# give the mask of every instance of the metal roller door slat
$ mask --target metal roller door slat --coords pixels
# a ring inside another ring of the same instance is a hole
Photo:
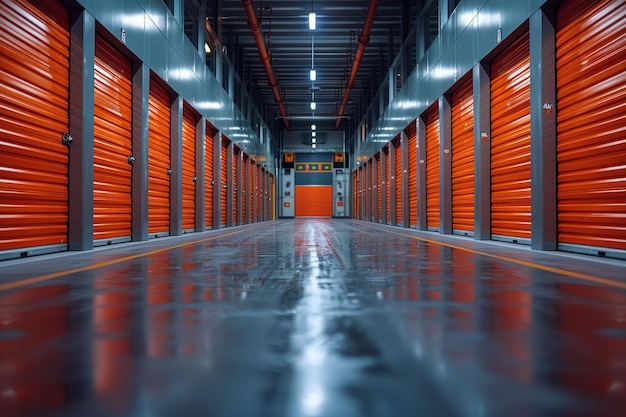
[[[414,120],[408,128],[407,135],[409,138],[409,207],[410,227],[418,227],[418,203],[417,180],[417,147],[416,124]]]
[[[119,238],[130,239],[131,229],[131,187],[132,165],[128,163],[128,156],[132,154],[132,87],[130,62],[103,38],[98,35],[96,41],[96,52],[94,74],[94,216],[94,242],[104,239]]]
[[[439,114],[437,104],[426,112],[426,180],[427,212],[427,224],[428,228],[437,230],[440,225],[440,179],[439,136]]]
[[[530,75],[529,36],[525,35],[512,44],[506,51],[494,59],[491,65],[492,78],[491,87],[491,179],[491,231],[493,235],[517,238],[531,238],[531,180],[530,157]]]
[[[41,246],[59,245],[60,250],[67,249],[68,195],[68,150],[61,142],[62,133],[69,131],[68,105],[69,99],[69,13],[59,2],[51,1],[36,7],[27,2],[1,2],[0,9],[0,75],[2,81],[0,91],[0,207],[0,251]]]
[[[168,172],[171,166],[170,157],[170,126],[171,120],[170,95],[166,89],[152,79],[150,86],[149,107],[148,186],[148,204],[149,208],[148,219],[149,235],[169,234],[170,216],[170,176]]]
[[[194,112],[185,104],[183,114],[182,139],[182,227],[184,231],[193,231],[195,228],[195,183],[194,179],[196,175],[195,162],[195,148],[196,122]]]
[[[596,2],[574,0],[563,2],[557,13],[557,139],[558,181],[558,240],[560,244],[570,244],[626,250],[626,148],[626,84],[623,77],[626,72],[626,26],[622,24],[626,9],[626,2],[605,0]]]
[[[460,87],[452,93],[451,101],[452,111],[452,147],[451,151],[452,161],[452,213],[453,229],[455,233],[474,232],[474,133],[472,80],[469,78],[461,83]]]

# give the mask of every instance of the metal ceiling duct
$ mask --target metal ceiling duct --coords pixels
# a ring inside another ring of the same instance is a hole
[[[354,86],[355,81],[366,46],[369,42],[369,37],[374,19],[376,14],[378,4],[378,0],[370,0],[368,12],[363,28],[359,37],[359,44],[356,53],[351,72],[346,88],[343,99],[338,112],[338,116],[335,124],[335,128],[339,128],[341,121],[341,117],[347,105],[351,91]]]
[[[269,85],[271,86],[275,100],[278,104],[281,115],[286,118],[283,119],[286,128],[290,129],[289,121],[287,118],[287,112],[283,103],[270,61],[270,58],[261,33],[260,24],[257,19],[255,10],[252,4],[252,0],[242,0],[247,15],[248,23],[253,35],[258,49],[259,55],[262,61],[266,71]]]

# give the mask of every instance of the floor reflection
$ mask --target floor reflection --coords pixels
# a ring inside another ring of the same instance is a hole
[[[115,264],[115,248],[102,252],[106,265],[0,294],[0,415],[5,416],[229,416],[315,417],[342,416],[438,415],[467,417],[584,416],[619,417],[626,406],[626,292],[599,285],[457,247],[415,239],[416,232],[388,227],[365,227],[360,223],[332,220],[298,219],[268,224],[249,233],[230,233],[208,240],[150,252]]]

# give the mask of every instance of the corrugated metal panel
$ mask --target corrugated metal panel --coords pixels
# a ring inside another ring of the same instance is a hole
[[[418,204],[417,181],[417,145],[416,126],[415,121],[411,122],[406,131],[409,141],[409,222],[411,227],[417,227],[418,223]]]
[[[205,191],[204,195],[205,207],[205,224],[207,228],[213,228],[213,206],[214,184],[213,170],[214,166],[213,160],[214,154],[213,150],[214,142],[214,138],[217,131],[214,127],[207,122],[205,140]]]
[[[132,98],[131,63],[102,37],[97,36],[94,75],[94,205],[94,240],[124,237],[130,239],[131,229],[131,187],[132,165],[127,162],[132,152]]]
[[[472,233],[474,229],[474,130],[472,79],[469,77],[461,82],[459,87],[451,94],[452,120],[452,143],[451,147],[452,177],[452,213],[453,231],[461,234],[465,232]]]
[[[626,2],[608,0],[593,2],[576,0],[564,2],[557,14],[557,88],[558,110],[557,116],[558,200],[558,242],[626,250],[626,26],[623,21],[626,14]]]
[[[171,98],[169,92],[153,79],[150,84],[149,109],[148,184],[149,207],[148,220],[149,234],[154,235],[169,233],[170,215],[170,177],[169,173],[170,167],[170,138],[171,110],[170,105]]]
[[[396,185],[396,193],[395,197],[396,203],[396,225],[402,225],[402,159],[402,153],[401,142],[399,138],[395,140],[394,139],[393,144],[395,148],[395,173],[394,173]]]
[[[440,223],[440,148],[439,125],[439,115],[437,103],[426,111],[426,166],[427,226],[430,229],[438,230]]]
[[[221,216],[221,226],[224,227],[226,226],[227,212],[227,192],[229,185],[227,179],[227,171],[228,165],[227,161],[228,151],[228,147],[230,142],[227,138],[223,136],[221,151],[221,162],[220,173],[221,181],[220,194]]]
[[[382,192],[381,179],[380,181],[381,175],[381,153],[379,152],[375,154],[376,162],[376,175],[375,179],[377,199],[377,218],[374,220],[379,224],[382,220]]]
[[[195,228],[195,196],[196,180],[195,157],[196,115],[189,105],[185,103],[183,110],[182,143],[182,227],[184,231],[193,231]]]
[[[0,2],[0,74],[2,89],[0,96],[0,238],[0,250],[5,250],[50,245],[62,245],[61,249],[66,249],[68,230],[68,150],[61,142],[62,133],[69,132],[68,108],[69,62],[69,13],[58,1],[42,3],[40,10],[25,2]]]
[[[530,156],[530,77],[529,36],[524,35],[492,61],[491,68],[491,197],[492,208],[491,231],[493,235],[524,238],[531,238],[531,179]]]
[[[384,151],[385,165],[385,179],[387,187],[386,188],[386,201],[385,205],[387,224],[391,223],[390,211],[391,203],[390,196],[391,198],[390,166],[389,144],[382,150]]]

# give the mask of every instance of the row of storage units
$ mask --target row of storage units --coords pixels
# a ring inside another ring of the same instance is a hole
[[[613,26],[626,15],[626,2],[612,0],[566,0],[555,10],[538,12],[518,31],[502,42],[485,61],[477,65],[397,136],[373,155],[361,160],[358,168],[352,172],[353,190],[353,217],[368,221],[432,231],[526,244],[541,250],[562,250],[622,258],[626,258],[626,57],[626,26]]]
[[[78,57],[70,56],[70,14],[60,1],[30,3],[26,1],[2,2],[0,6],[0,74],[1,78],[0,113],[0,259],[71,249],[88,249],[93,246],[191,232],[263,221],[272,218],[272,191],[274,179],[259,160],[230,140],[143,65],[138,68],[104,36],[96,32],[93,65],[93,89],[89,73],[81,80],[70,81],[70,69]],[[81,132],[74,140],[67,132]]]

